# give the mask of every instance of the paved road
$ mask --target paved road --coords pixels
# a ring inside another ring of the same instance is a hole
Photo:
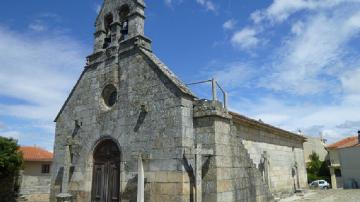
[[[356,190],[349,190],[337,189],[333,190],[332,189],[328,190],[310,190],[304,193],[281,200],[279,201],[282,202],[360,202],[360,189]]]

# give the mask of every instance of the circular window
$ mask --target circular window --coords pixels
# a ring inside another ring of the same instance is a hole
[[[117,91],[115,86],[111,84],[107,85],[104,89],[102,93],[102,96],[104,101],[107,106],[112,107],[117,101]]]

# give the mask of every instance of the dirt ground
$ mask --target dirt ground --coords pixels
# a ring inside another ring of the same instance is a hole
[[[21,197],[20,196],[18,200],[16,201],[20,202],[48,202],[49,200],[49,194],[31,194],[33,195],[28,195]]]
[[[331,189],[329,190],[308,190],[301,194],[298,194],[294,196],[284,199],[280,200],[280,202],[360,202],[360,189],[356,190]]]

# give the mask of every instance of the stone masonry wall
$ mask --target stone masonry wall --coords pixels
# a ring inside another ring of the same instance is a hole
[[[137,160],[134,154],[140,152],[148,155],[152,158],[144,162],[144,166],[146,181],[145,189],[146,195],[145,201],[183,201],[189,200],[190,187],[189,178],[184,168],[182,157],[183,149],[182,145],[193,146],[189,140],[192,135],[192,100],[183,97],[175,86],[158,70],[156,66],[137,49],[133,48],[118,55],[117,51],[111,56],[112,52],[98,54],[98,61],[89,66],[81,78],[62,112],[57,120],[56,131],[54,167],[54,174],[52,180],[52,191],[51,198],[53,202],[56,195],[60,191],[61,179],[61,169],[64,160],[64,140],[73,133],[75,119],[82,125],[75,138],[80,145],[74,148],[74,171],[70,180],[70,190],[76,197],[76,201],[90,201],[91,195],[92,169],[93,164],[92,155],[95,146],[102,138],[111,138],[120,145],[121,153],[121,201],[136,201],[136,193]],[[118,102],[111,108],[106,107],[101,98],[102,89],[109,83],[114,84],[118,91]],[[142,113],[142,108],[146,108],[146,113]]]
[[[50,185],[51,177],[49,176],[36,176],[22,175],[21,177],[21,181],[20,194],[21,198],[25,198],[29,201],[48,201],[49,199],[50,189]]]
[[[294,192],[294,182],[297,187],[298,179],[301,189],[307,187],[307,179],[305,163],[303,151],[302,141],[295,138],[286,137],[257,128],[251,127],[251,126],[239,123],[235,123],[236,130],[251,158],[258,168],[260,162],[261,156],[265,151],[269,157],[269,164],[270,186],[271,191],[275,194],[290,194]],[[293,178],[292,169],[296,163],[298,168],[298,173],[299,179],[295,176]]]
[[[50,183],[51,179],[50,176],[30,176],[25,175],[21,176],[21,186],[20,193],[21,195],[38,194],[49,194],[50,192]]]
[[[197,142],[202,144],[204,148],[214,149],[215,155],[204,160],[203,177],[203,200],[209,202],[241,202],[246,201],[251,202],[272,201],[273,198],[267,186],[263,181],[260,173],[256,168],[242,143],[240,138],[232,124],[231,117],[222,107],[220,103],[205,101],[201,101],[194,107],[194,125]]]

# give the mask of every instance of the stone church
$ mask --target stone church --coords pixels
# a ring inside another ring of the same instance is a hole
[[[228,110],[225,103],[217,100],[215,94],[213,100],[205,100],[198,98],[156,57],[151,48],[151,40],[144,35],[145,9],[144,0],[105,0],[96,21],[95,41],[93,54],[88,56],[86,65],[81,75],[55,120],[56,124],[53,170],[50,201],[62,201],[61,197],[68,196],[72,201],[87,202],[118,202],[147,201],[151,202],[204,201],[208,202],[273,201],[278,195],[292,193],[297,189],[307,187],[307,181],[303,151],[304,137],[246,117]],[[213,92],[217,88],[213,81]]]

